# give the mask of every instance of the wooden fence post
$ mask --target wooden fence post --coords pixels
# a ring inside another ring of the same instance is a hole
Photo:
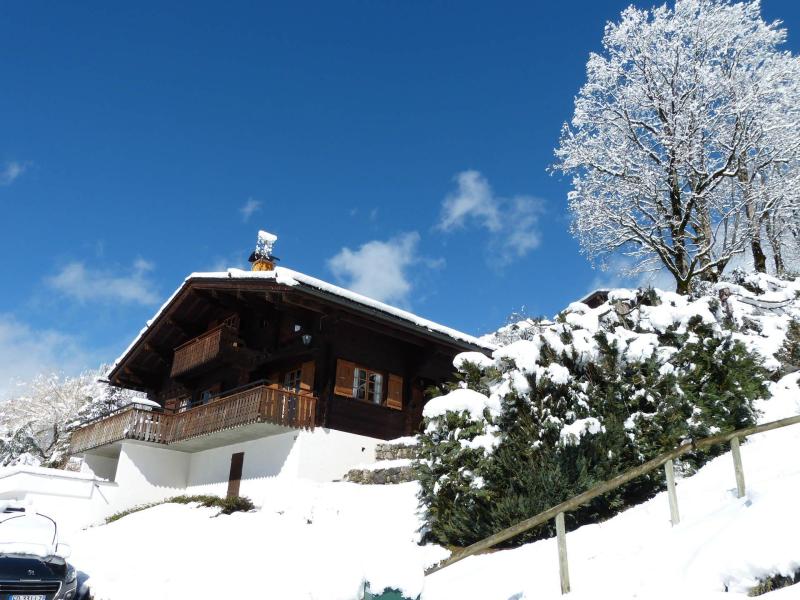
[[[668,460],[664,465],[668,490],[668,494],[670,509],[671,522],[673,526],[678,525],[680,521],[674,475],[674,467],[673,460]]]
[[[555,521],[556,525],[558,552],[560,579],[561,591],[562,595],[570,593],[570,586],[567,554],[566,541],[565,518],[564,512],[561,512],[556,515]]]
[[[740,448],[740,442],[738,437],[733,437],[731,440],[731,449],[734,465],[737,488],[737,497],[740,498],[744,497],[746,492],[743,468],[741,459]]]

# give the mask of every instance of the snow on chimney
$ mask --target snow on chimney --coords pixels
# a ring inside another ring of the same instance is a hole
[[[252,271],[270,271],[274,270],[275,264],[279,259],[272,254],[273,247],[277,240],[277,236],[266,231],[259,231],[255,250],[250,256],[249,261],[252,265]]]

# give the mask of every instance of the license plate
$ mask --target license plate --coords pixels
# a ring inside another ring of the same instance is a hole
[[[42,594],[12,594],[14,595],[9,595],[8,600],[46,600],[46,595]]]

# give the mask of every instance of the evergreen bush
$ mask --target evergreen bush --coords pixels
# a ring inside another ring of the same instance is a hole
[[[499,400],[499,411],[485,411],[482,419],[473,419],[466,410],[425,419],[415,470],[421,486],[419,498],[426,517],[427,538],[449,546],[465,546],[549,508],[688,440],[755,424],[754,400],[766,396],[767,374],[760,362],[726,331],[713,327],[698,317],[655,333],[638,332],[639,306],[658,306],[662,301],[650,290],[624,302],[631,309],[613,319],[626,326],[600,328],[589,338],[568,312],[561,315],[558,323],[539,326],[535,335],[519,334],[488,368],[469,362],[460,363],[459,381],[451,387],[466,387]],[[574,525],[600,521],[663,490],[663,473],[655,470],[567,515]],[[506,543],[512,546],[553,534],[550,523]],[[712,449],[686,457],[686,469],[696,469],[722,449]],[[652,352],[634,352],[635,343],[653,345]],[[495,441],[486,445],[487,435]]]

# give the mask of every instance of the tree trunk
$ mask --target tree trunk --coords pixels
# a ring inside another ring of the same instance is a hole
[[[681,278],[675,275],[676,285],[676,293],[683,295],[688,295],[690,290],[690,280]]]
[[[773,255],[776,276],[783,277],[786,271],[782,255],[782,249],[781,236],[777,228],[774,220],[775,216],[772,215],[766,219],[766,231],[767,235]]]
[[[748,228],[750,235],[750,240],[751,250],[756,271],[766,274],[766,256],[763,250],[761,240],[761,215],[757,213],[755,200],[753,197],[750,179],[744,161],[742,161],[738,170],[738,179],[742,187],[742,191],[745,197],[746,213],[748,220]]]

